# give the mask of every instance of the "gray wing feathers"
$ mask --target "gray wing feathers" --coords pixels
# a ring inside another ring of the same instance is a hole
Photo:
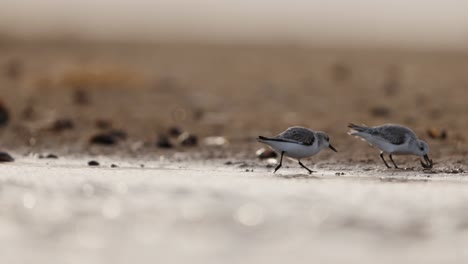
[[[311,130],[303,127],[291,127],[277,136],[274,138],[276,138],[291,142],[306,145],[311,145],[314,143],[315,139],[314,131]]]
[[[374,135],[378,136],[396,145],[400,145],[405,143],[407,138],[417,139],[417,138],[413,131],[408,128],[402,126],[396,125],[384,125],[382,126],[373,128],[371,134]]]
[[[396,145],[400,145],[405,143],[407,137],[411,139],[418,139],[414,133],[411,129],[398,125],[384,125],[376,127],[357,126],[357,125],[350,124],[349,127],[358,132],[362,133],[366,133],[374,136],[379,137],[391,143]],[[358,135],[358,133],[355,134]]]

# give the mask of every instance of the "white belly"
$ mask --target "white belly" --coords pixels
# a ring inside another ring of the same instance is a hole
[[[276,151],[280,153],[284,150],[286,156],[293,158],[299,159],[308,157],[316,154],[320,151],[319,150],[315,145],[310,146],[292,143],[276,141],[265,141],[267,142],[263,142],[268,145],[274,149]]]
[[[410,154],[408,151],[408,143],[403,144],[399,145],[395,145],[388,142],[379,138],[370,136],[370,135],[363,133],[357,134],[366,140],[368,143],[377,148],[388,154]]]

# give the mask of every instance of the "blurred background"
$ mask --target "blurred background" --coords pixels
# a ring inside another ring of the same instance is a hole
[[[147,0],[127,1],[123,0],[113,1],[68,1],[46,0],[39,2],[31,0],[3,1],[0,13],[0,29],[3,33],[24,39],[43,38],[56,39],[72,37],[79,39],[104,41],[115,40],[130,42],[153,41],[177,41],[278,44],[278,43],[328,45],[342,47],[356,46],[365,47],[398,47],[454,49],[465,49],[468,45],[468,3],[459,0],[439,1],[431,0],[427,1],[417,0],[410,3],[404,0],[386,1],[361,0],[349,2],[344,0],[316,1],[296,0],[287,2],[281,1],[256,0],[222,1],[211,0],[189,1],[184,0],[164,1],[151,1]]]
[[[190,1],[94,1],[21,0],[3,1],[0,13],[0,38],[1,96],[4,118],[1,142],[4,146],[53,147],[67,145],[86,149],[96,133],[113,129],[130,138],[123,146],[137,150],[145,146],[171,146],[170,130],[187,131],[200,137],[221,136],[232,142],[249,142],[259,134],[278,133],[288,126],[301,125],[328,131],[343,145],[349,144],[345,134],[346,124],[352,122],[376,125],[389,122],[406,124],[425,136],[452,141],[450,151],[460,154],[465,143],[465,125],[459,118],[467,115],[468,63],[467,49],[468,45],[468,3],[461,1],[358,1],[272,1],[262,0],[216,1],[212,0]]]

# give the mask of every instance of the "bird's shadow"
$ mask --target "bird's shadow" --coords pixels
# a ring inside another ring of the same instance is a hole
[[[277,177],[285,179],[317,179],[315,180],[321,179],[320,177],[310,174],[289,174],[285,175],[279,174],[275,174],[275,177]]]

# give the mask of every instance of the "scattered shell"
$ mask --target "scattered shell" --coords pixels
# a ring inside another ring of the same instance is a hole
[[[277,165],[278,163],[277,159],[275,158],[269,158],[266,160],[268,165]]]
[[[178,142],[183,146],[196,146],[198,143],[198,139],[196,135],[190,134],[186,132],[185,132],[178,137]]]
[[[203,142],[204,142],[205,145],[210,146],[222,146],[227,144],[228,142],[226,138],[221,136],[214,136],[212,137],[206,137]]]
[[[0,152],[0,162],[13,162],[14,160],[14,159],[11,155],[6,152]]]
[[[435,139],[445,140],[446,139],[448,135],[446,130],[437,130],[433,128],[431,128],[427,130],[427,133],[430,138]]]
[[[270,149],[261,148],[256,151],[256,156],[260,159],[276,158],[277,157],[277,153],[274,151]]]

